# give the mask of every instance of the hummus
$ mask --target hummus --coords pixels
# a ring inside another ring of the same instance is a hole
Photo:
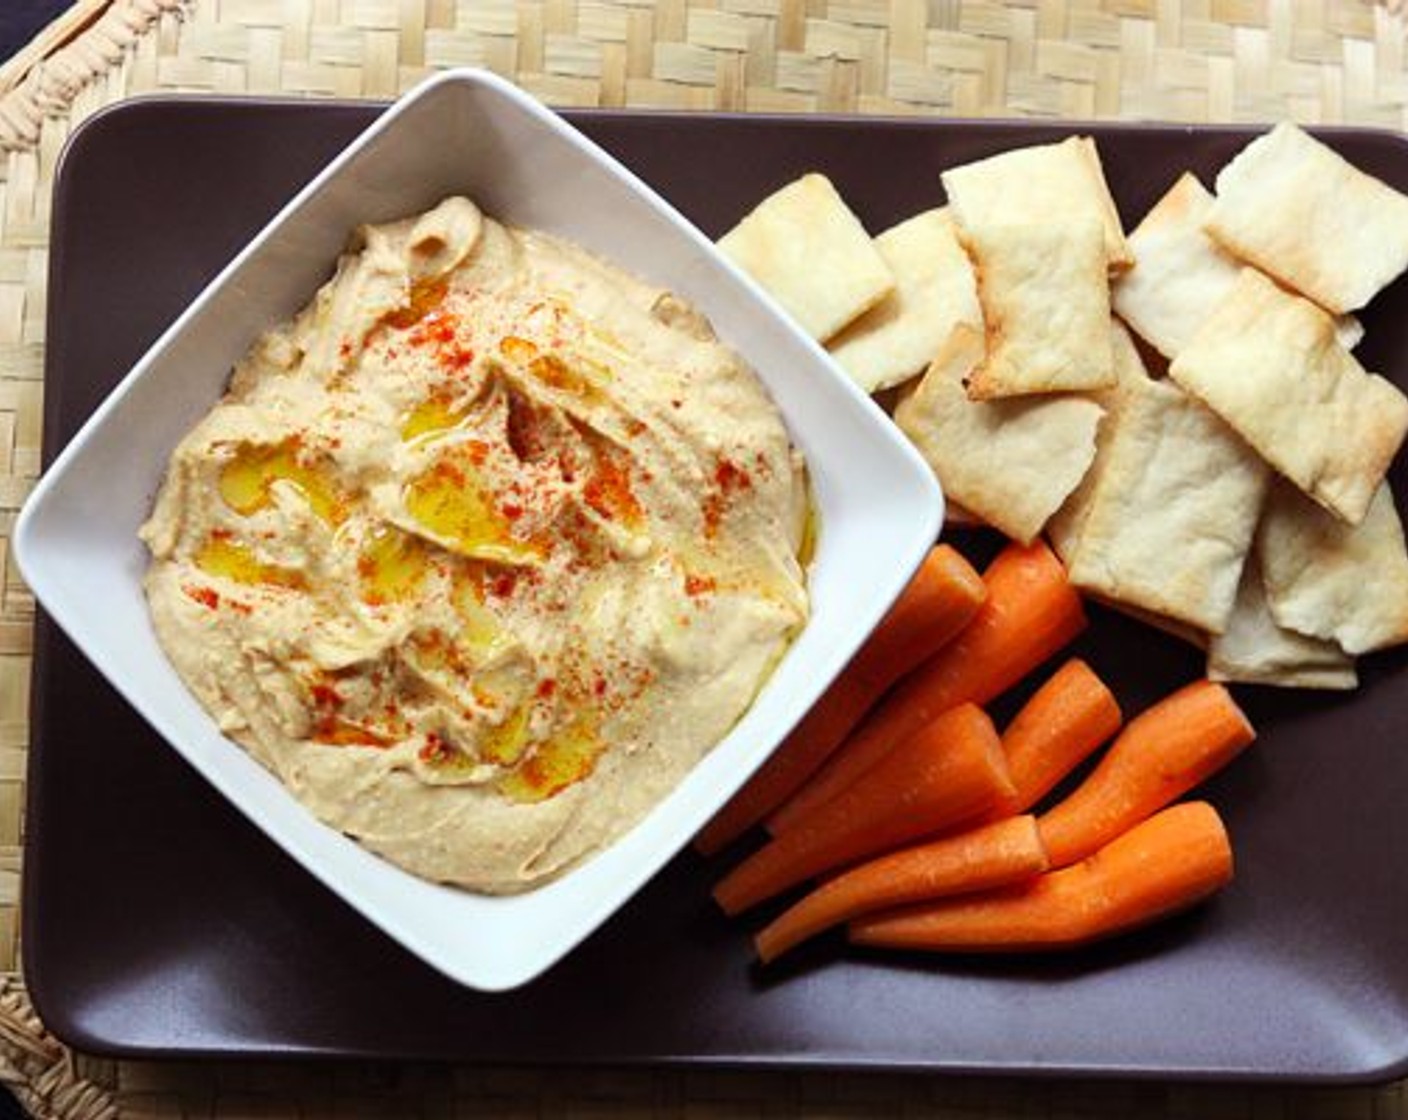
[[[737,722],[808,615],[801,560],[808,501],[802,461],[758,379],[690,307],[561,239],[496,223],[457,196],[416,218],[364,229],[308,308],[259,340],[236,368],[225,396],[178,445],[142,536],[153,558],[145,582],[154,628],[176,669],[222,730],[277,775],[317,817],[417,875],[488,892],[518,892],[560,873],[635,824]]]

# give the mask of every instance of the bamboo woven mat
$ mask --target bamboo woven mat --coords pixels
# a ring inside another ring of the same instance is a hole
[[[76,124],[94,110],[134,93],[163,90],[391,98],[437,67],[487,65],[552,104],[767,111],[1154,118],[1194,121],[1269,120],[1408,126],[1408,73],[1402,5],[1324,0],[753,0],[102,0],[83,0],[0,69],[0,533],[4,538],[38,468],[49,194],[59,149]],[[0,549],[0,1075],[36,1117],[502,1116],[507,1117],[1238,1117],[1408,1118],[1408,1085],[1333,1090],[960,1080],[867,1075],[518,1070],[402,1065],[113,1063],[71,1054],[47,1035],[27,1004],[16,970],[32,600]]]

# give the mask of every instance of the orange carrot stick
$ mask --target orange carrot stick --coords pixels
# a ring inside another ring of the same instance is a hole
[[[919,837],[957,828],[981,818],[1013,794],[999,739],[988,716],[974,704],[954,708],[904,744],[839,797],[798,821],[792,830],[758,850],[722,879],[713,892],[716,902],[732,915],[821,873],[895,847]]]
[[[1064,800],[1037,819],[1053,868],[1061,868],[1085,858],[1145,818],[1169,804],[1221,768],[1255,739],[1254,729],[1224,686],[1202,679],[1175,692],[1130,721],[1086,780]]]
[[[1008,952],[1070,948],[1125,932],[1197,903],[1231,881],[1234,861],[1226,832],[1214,808],[1201,801],[1170,807],[1132,828],[1079,864],[1039,876],[1029,884],[861,917],[849,923],[849,936],[854,943],[881,947],[958,952]]]
[[[1015,802],[1005,808],[1012,813],[1024,813],[1121,728],[1122,714],[1117,701],[1109,689],[1083,660],[1074,658],[1067,662],[1036,691],[1002,734],[1003,749],[1017,794]]]
[[[696,837],[696,848],[708,855],[730,843],[787,798],[825,761],[876,701],[903,674],[945,645],[975,616],[988,592],[982,579],[966,560],[948,545],[938,545],[928,554],[911,582],[845,670],[777,750]]]
[[[835,796],[894,747],[944,711],[968,700],[981,704],[997,696],[1068,643],[1087,625],[1081,602],[1058,559],[1044,543],[1038,541],[1029,546],[1010,544],[995,558],[982,576],[988,592],[986,602],[955,640],[904,679],[868,717],[821,771],[768,820],[768,829],[778,836],[789,830],[802,815]]]
[[[1033,816],[1017,816],[885,855],[847,870],[820,885],[756,935],[755,944],[759,956],[765,964],[804,940],[862,914],[912,903],[1006,886],[1044,871],[1048,863]]]

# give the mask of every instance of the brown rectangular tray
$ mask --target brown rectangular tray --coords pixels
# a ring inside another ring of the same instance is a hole
[[[27,982],[44,1019],[59,1036],[88,1051],[121,1055],[340,1055],[546,1062],[708,1063],[1371,1081],[1408,1070],[1408,843],[1408,654],[1369,658],[1361,691],[1344,697],[1242,689],[1263,741],[1206,789],[1227,818],[1240,860],[1237,883],[1210,906],[1120,942],[1055,959],[947,960],[865,954],[826,938],[767,975],[751,967],[748,923],[722,920],[706,892],[721,867],[685,853],[580,949],[533,985],[488,996],[456,987],[387,940],[289,860],[208,787],[134,715],[50,623],[37,633],[23,928]],[[146,99],[103,112],[74,136],[56,185],[49,303],[45,451],[52,456],[160,331],[283,201],[378,113],[377,106],[248,100]],[[1069,125],[575,113],[573,119],[715,236],[771,189],[809,168],[827,172],[873,230],[940,202],[939,169],[1013,146],[1066,136]],[[1103,152],[1112,188],[1131,225],[1185,167],[1211,175],[1252,133],[1246,129],[1089,126]],[[1079,647],[1133,711],[1202,671],[1199,656],[1170,639],[1100,610]],[[1408,386],[1408,283],[1395,284],[1365,315],[1364,363]],[[1332,129],[1323,134],[1361,166],[1408,190],[1408,146],[1394,134]],[[1391,476],[1408,493],[1404,463]]]

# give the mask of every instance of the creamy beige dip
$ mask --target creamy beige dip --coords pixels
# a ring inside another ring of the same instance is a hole
[[[142,536],[153,557],[145,582],[156,632],[177,670],[225,733],[242,744],[321,819],[416,874],[483,891],[516,892],[556,875],[634,825],[740,719],[808,613],[801,551],[808,504],[802,462],[759,380],[687,305],[562,240],[492,222],[465,198],[451,198],[418,218],[367,228],[307,309],[260,340],[235,370],[227,394],[178,446]]]

